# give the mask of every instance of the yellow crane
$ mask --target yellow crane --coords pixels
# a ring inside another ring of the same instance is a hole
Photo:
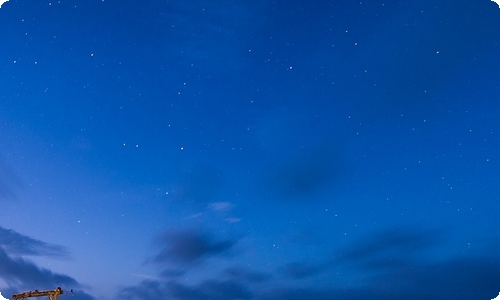
[[[63,290],[59,287],[54,290],[38,291],[38,290],[16,294],[13,295],[13,300],[22,300],[26,298],[47,296],[49,300],[56,300],[58,299],[58,295],[63,294]]]

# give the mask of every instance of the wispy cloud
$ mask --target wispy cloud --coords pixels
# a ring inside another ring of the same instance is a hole
[[[30,237],[20,234],[10,229],[0,227],[0,245],[7,253],[15,255],[22,255],[45,256],[61,258],[68,258],[69,254],[67,250],[63,247],[58,245],[52,245],[39,240],[34,239]]]
[[[241,218],[233,217],[227,217],[229,218],[225,218],[225,221],[228,223],[237,223],[241,221]]]
[[[209,209],[211,209],[213,211],[217,211],[219,212],[224,211],[228,211],[232,209],[234,205],[232,203],[228,202],[215,202],[208,205]]]

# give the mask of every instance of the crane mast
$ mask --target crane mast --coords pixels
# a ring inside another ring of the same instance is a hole
[[[58,299],[58,295],[63,294],[63,290],[59,287],[54,290],[38,291],[38,290],[16,294],[13,295],[13,300],[22,300],[26,298],[35,297],[40,297],[47,296],[49,300],[56,300]]]

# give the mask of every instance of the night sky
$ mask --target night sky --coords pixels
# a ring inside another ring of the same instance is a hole
[[[184,0],[10,0],[0,7],[0,292],[9,299],[13,293],[60,288],[75,293],[59,297],[67,300],[236,299],[408,299],[493,299],[500,289],[500,7],[490,0],[461,1],[433,0],[406,1]]]

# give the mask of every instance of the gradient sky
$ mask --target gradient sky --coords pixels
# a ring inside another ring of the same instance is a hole
[[[492,299],[500,292],[500,71],[500,8],[490,0],[464,1],[337,1],[79,0],[9,0],[0,8],[0,291],[4,296],[35,289],[74,289],[74,296],[61,295],[61,299],[89,300],[214,299]]]

